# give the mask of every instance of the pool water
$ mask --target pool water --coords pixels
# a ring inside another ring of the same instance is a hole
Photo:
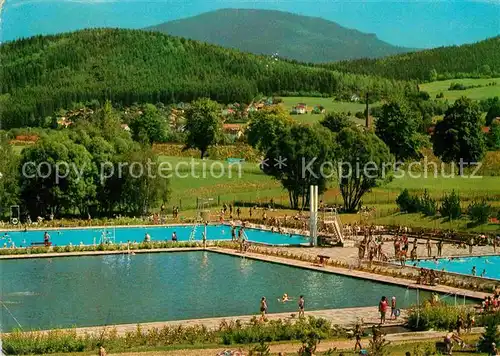
[[[370,306],[377,306],[382,294],[388,297],[397,296],[398,307],[407,307],[416,301],[416,291],[397,286],[264,262],[210,252],[181,252],[81,257],[64,257],[0,261],[0,297],[5,307],[1,315],[2,332],[18,327],[14,316],[24,329],[101,325],[257,314],[261,297],[266,295],[270,313],[297,311],[296,299],[303,293],[307,310]],[[283,304],[276,301],[285,292],[295,301]],[[420,301],[430,297],[429,293],[420,291]]]
[[[72,244],[75,245],[83,244],[88,245],[100,242],[103,236],[114,239],[115,243],[138,242],[142,242],[147,232],[150,236],[152,241],[160,241],[171,240],[172,234],[175,231],[179,241],[188,241],[193,230],[193,226],[147,226],[143,227],[118,227],[82,229],[69,229],[47,230],[50,236],[50,240],[54,246],[59,246]],[[275,245],[293,245],[308,244],[310,240],[306,237],[301,235],[291,235],[275,233],[262,230],[245,228],[245,233],[251,242]],[[22,247],[30,246],[32,242],[43,242],[44,230],[29,230],[27,231],[11,231],[7,232],[8,236],[5,236],[5,232],[0,233],[1,244],[10,247],[13,242],[16,247],[24,246]],[[207,225],[207,240],[231,240],[231,227],[226,225]],[[204,230],[204,225],[197,225],[194,238],[201,241]]]
[[[500,256],[485,256],[481,257],[462,257],[450,259],[448,258],[442,258],[435,260],[420,260],[416,266],[420,267],[442,271],[443,267],[445,271],[469,275],[472,275],[472,268],[476,266],[476,276],[480,276],[484,269],[486,272],[484,277],[500,280]]]

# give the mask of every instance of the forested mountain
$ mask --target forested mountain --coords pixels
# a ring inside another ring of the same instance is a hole
[[[361,74],[374,75],[403,80],[413,80],[426,81],[440,79],[448,79],[471,76],[489,75],[500,76],[500,35],[477,43],[458,46],[443,47],[411,53],[404,54],[378,59],[363,59],[333,63],[326,65],[327,68],[348,72]]]
[[[304,62],[318,63],[357,58],[375,58],[409,51],[409,49],[394,46],[380,40],[374,35],[343,27],[334,22],[319,18],[299,15],[280,11],[256,9],[221,9],[192,17],[168,22],[148,28],[152,30],[241,50],[252,53],[269,55],[277,53],[279,56]]]
[[[74,102],[83,102],[95,99],[109,99],[116,105],[127,105],[146,102],[157,103],[187,102],[199,97],[209,97],[222,103],[237,102],[249,102],[258,94],[322,94],[357,93],[367,90],[378,93],[383,96],[393,92],[403,92],[416,89],[415,84],[341,73],[329,70],[244,53],[194,41],[153,32],[136,30],[95,29],[53,36],[39,36],[7,43],[0,46],[0,62],[3,76],[0,82],[0,112],[3,128],[41,125],[42,119],[60,108],[67,108]]]

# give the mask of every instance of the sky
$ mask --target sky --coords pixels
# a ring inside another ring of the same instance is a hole
[[[4,2],[1,14],[0,38],[2,42],[22,37],[71,31],[89,27],[108,27],[141,28],[180,18],[196,15],[204,12],[222,8],[256,8],[280,10],[311,16],[318,16],[338,23],[343,26],[369,33],[375,33],[380,39],[395,45],[414,48],[426,48],[475,42],[490,37],[500,35],[500,0],[321,0],[317,1],[265,0],[24,0],[0,0]]]

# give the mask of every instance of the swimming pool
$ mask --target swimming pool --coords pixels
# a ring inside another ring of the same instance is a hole
[[[189,241],[194,226],[187,226],[183,225],[171,226],[115,227],[102,228],[45,230],[50,234],[50,240],[54,246],[60,246],[72,244],[77,245],[82,243],[86,245],[98,244],[103,236],[110,238],[117,243],[138,242],[143,242],[146,232],[150,235],[152,241],[160,241],[171,240],[172,233],[175,231],[179,241]],[[310,240],[306,237],[301,235],[290,235],[275,233],[268,231],[246,228],[245,232],[250,242],[260,243],[274,245],[293,245],[308,244]],[[8,237],[3,236],[5,232],[0,233],[1,245],[11,246],[12,242],[18,247],[23,246],[23,247],[30,246],[32,242],[43,242],[44,230],[30,230],[26,231],[8,231]],[[207,240],[231,240],[231,227],[226,225],[207,225]],[[198,225],[194,235],[194,240],[201,240],[204,229],[204,225]]]
[[[65,257],[0,261],[0,297],[9,312],[4,309],[0,315],[3,331],[9,331],[17,326],[14,316],[24,329],[101,325],[257,314],[261,296],[267,296],[270,313],[285,312],[296,312],[296,300],[302,293],[305,297],[307,310],[370,306],[376,306],[382,295],[397,297],[399,307],[406,307],[415,302],[417,291],[398,286],[379,283],[365,280],[209,252],[181,252],[81,257]],[[276,299],[286,292],[295,302],[279,303]],[[429,293],[420,291],[420,300],[431,298]]]
[[[451,258],[442,258],[435,260],[422,260],[418,261],[417,266],[420,267],[437,270],[443,270],[451,272],[469,275],[472,275],[472,268],[476,266],[476,276],[480,276],[484,269],[486,272],[484,277],[500,280],[500,256],[484,256],[482,257],[460,257],[449,259]]]

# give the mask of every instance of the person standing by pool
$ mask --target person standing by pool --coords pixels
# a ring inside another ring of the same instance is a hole
[[[437,243],[437,254],[438,256],[442,256],[442,252],[443,242],[444,241],[440,240]]]
[[[150,235],[146,232],[144,240],[144,242],[150,242],[151,240],[151,239]]]
[[[474,276],[476,276],[477,271],[476,270],[476,266],[473,266],[471,271],[471,275]]]
[[[304,315],[305,301],[303,295],[300,295],[298,303],[299,312],[298,314],[300,319],[302,317],[303,319]]]
[[[474,242],[474,238],[472,235],[469,240],[469,254],[472,254],[473,250]]]
[[[266,297],[263,296],[261,299],[260,305],[261,321],[266,321],[266,317],[267,309],[268,309],[267,304]]]
[[[172,234],[172,237],[171,238],[173,242],[177,242],[178,240],[175,230]]]
[[[432,255],[432,245],[430,240],[428,237],[426,244],[427,251],[428,257],[431,257]]]
[[[388,304],[387,299],[384,295],[380,300],[379,304],[380,320],[380,324],[384,324],[386,320],[386,313],[388,309]]]
[[[391,318],[397,319],[396,311],[397,307],[396,302],[396,298],[394,295],[391,300]]]
[[[45,246],[49,246],[50,244],[50,236],[47,231],[46,233],[45,231],[44,236],[44,244]]]
[[[237,207],[236,212],[238,220],[240,217],[241,211],[239,207]]]

